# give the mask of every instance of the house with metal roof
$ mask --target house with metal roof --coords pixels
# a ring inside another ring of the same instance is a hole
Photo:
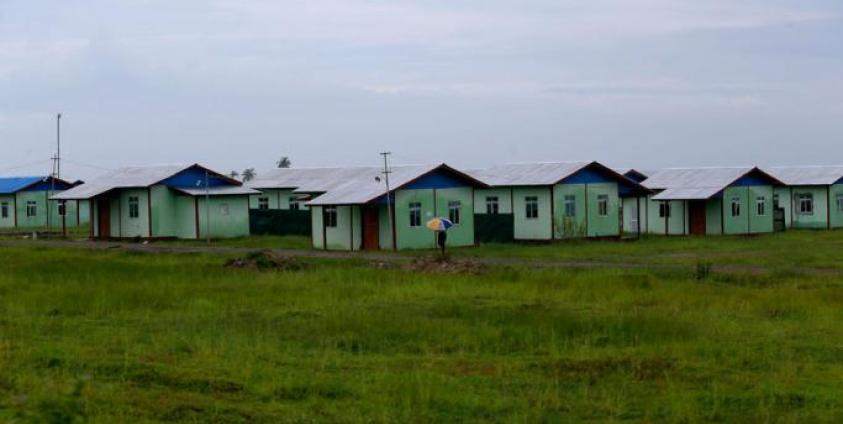
[[[596,161],[588,162],[558,162],[506,164],[471,172],[474,176],[490,185],[489,189],[476,190],[475,195],[476,215],[478,238],[483,241],[544,240],[596,237],[617,237],[621,234],[620,201],[621,197],[646,195],[651,192],[641,185]]]
[[[786,227],[800,229],[830,229],[843,227],[843,166],[789,166],[766,168],[769,172],[784,183],[785,187],[779,187],[775,189],[774,199],[784,212]]]
[[[267,189],[290,190],[282,194],[304,202],[311,210],[312,245],[317,249],[336,250],[358,250],[436,248],[436,235],[424,225],[435,216],[449,218],[455,225],[449,229],[447,244],[451,246],[470,246],[475,244],[473,213],[474,189],[487,187],[484,183],[445,164],[392,166],[388,175],[389,191],[382,167],[300,168],[278,169],[251,186],[258,187],[265,193]]]
[[[306,203],[309,199],[309,195],[296,193],[293,191],[308,180],[321,178],[325,176],[314,168],[298,168],[291,172],[287,169],[275,169],[259,172],[256,178],[245,184],[259,193],[249,196],[250,234],[255,235],[303,235],[308,236],[312,235],[311,220],[311,214]]]
[[[59,230],[78,226],[87,222],[85,214],[79,212],[87,212],[87,203],[74,201],[68,202],[50,201],[50,196],[72,188],[76,184],[51,176],[30,176],[26,177],[0,177],[0,229],[15,230]]]
[[[709,168],[671,168],[656,172],[643,181],[643,185],[656,192],[646,201],[644,227],[649,234],[672,235],[688,235],[747,234],[766,233],[774,231],[774,188],[784,184],[777,178],[756,167],[713,167]]]
[[[646,207],[647,197],[646,193],[641,195],[632,195],[622,196],[621,200],[622,208],[621,212],[622,228],[623,233],[630,234],[640,235],[643,231],[644,226],[642,214]],[[651,171],[642,171],[632,168],[621,168],[615,170],[619,173],[639,184],[646,180],[648,175],[652,173]]]
[[[197,164],[187,165],[170,165],[120,168],[88,182],[53,196],[54,200],[86,200],[90,202],[91,237],[99,239],[154,238],[174,238],[193,239],[209,237],[215,238],[249,236],[248,196],[258,192],[243,186],[241,182]]]

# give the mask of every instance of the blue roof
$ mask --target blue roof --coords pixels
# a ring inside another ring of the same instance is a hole
[[[13,194],[41,181],[46,177],[37,177],[33,176],[31,177],[0,177],[0,194]]]

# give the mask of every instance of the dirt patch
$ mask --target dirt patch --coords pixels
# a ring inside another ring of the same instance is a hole
[[[299,271],[307,269],[308,265],[296,257],[280,255],[271,251],[250,252],[243,257],[228,260],[225,264],[226,268],[247,269],[265,271]]]
[[[459,259],[452,259],[448,257],[434,256],[418,257],[403,266],[403,270],[414,272],[451,274],[480,274],[487,271],[488,266],[482,263],[469,260]]]

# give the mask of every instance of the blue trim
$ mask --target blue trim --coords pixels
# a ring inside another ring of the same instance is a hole
[[[620,179],[611,177],[604,172],[586,167],[563,179],[559,184],[590,184],[595,183],[618,182]]]
[[[753,186],[757,186],[772,185],[770,180],[759,175],[755,175],[749,174],[739,179],[730,185],[732,187]]]
[[[835,185],[838,184],[843,184],[843,177],[842,177],[834,183]]]
[[[52,190],[61,191],[69,189],[72,185],[62,180],[49,177],[29,176],[31,177],[16,177],[0,178],[0,194],[12,194],[21,191],[47,191]],[[55,184],[53,187],[53,180]]]
[[[161,182],[161,184],[174,188],[190,188],[205,187],[205,170],[199,166],[194,166],[177,173]],[[208,187],[214,187],[229,186],[234,185],[228,180],[220,177],[210,172],[208,180]]]
[[[401,189],[437,189],[465,187],[474,185],[467,182],[463,179],[442,170],[434,170],[414,181],[400,188]]]

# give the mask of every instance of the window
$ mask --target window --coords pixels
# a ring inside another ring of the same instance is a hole
[[[230,212],[229,207],[230,206],[226,203],[224,203],[220,205],[220,215],[223,216],[228,216]]]
[[[37,216],[37,205],[35,201],[27,201],[26,204],[26,217],[33,217]]]
[[[459,224],[461,216],[461,201],[448,201],[449,220],[454,224]]]
[[[538,197],[534,196],[526,196],[525,199],[525,207],[526,219],[537,219],[539,215],[538,210]]]
[[[409,223],[410,227],[421,227],[421,202],[410,202],[409,205]]]
[[[4,202],[0,203],[0,218],[4,218],[4,219],[9,217],[9,206],[8,202]]]
[[[57,205],[57,209],[59,217],[60,216],[65,216],[66,210],[66,201],[59,201]]]
[[[838,212],[843,212],[843,194],[838,194],[836,197],[836,207]]]
[[[269,198],[267,197],[259,197],[258,200],[258,209],[263,210],[268,210],[269,208]]]
[[[663,202],[659,204],[659,217],[662,218],[669,218],[671,213],[670,208],[670,204],[666,202]]]
[[[741,204],[741,200],[740,197],[733,197],[731,200],[731,215],[732,217],[736,217],[740,216],[741,213],[740,208]]]
[[[597,196],[598,204],[598,215],[603,217],[608,216],[608,211],[609,195],[602,194]]]
[[[779,201],[779,196],[778,194],[774,194],[773,197],[773,203],[774,209],[779,209],[780,206]]]
[[[300,205],[299,201],[297,197],[290,197],[289,200],[290,210],[300,210]]]
[[[813,194],[809,193],[802,193],[797,194],[798,210],[799,215],[813,215],[814,211],[814,207]]]
[[[129,219],[135,219],[139,217],[139,198],[135,196],[128,197],[129,215]]]
[[[564,217],[576,217],[576,199],[575,195],[565,195],[563,199],[564,203]]]
[[[324,207],[324,223],[325,227],[332,228],[337,227],[337,209],[334,205],[333,207]]]
[[[766,198],[762,196],[760,196],[756,198],[756,210],[757,216],[765,216],[766,214]]]
[[[496,196],[486,196],[486,213],[489,215],[499,215],[499,198]]]

